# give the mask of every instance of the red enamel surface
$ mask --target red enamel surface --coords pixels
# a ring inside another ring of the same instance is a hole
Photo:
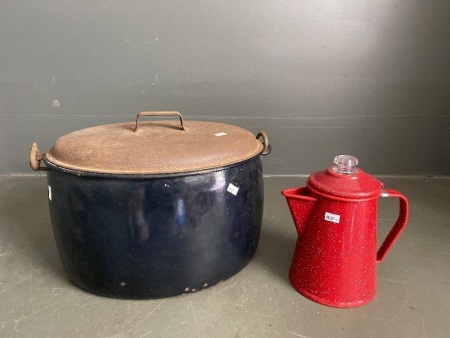
[[[322,194],[345,198],[356,199],[363,199],[377,197],[380,195],[382,187],[382,183],[374,177],[365,173],[365,172],[360,169],[356,169],[356,173],[352,174],[340,174],[334,171],[332,166],[326,170],[320,171],[311,174],[308,180],[307,185],[310,189]]]
[[[377,256],[376,235],[378,198],[381,197],[381,182],[359,170],[356,174],[348,175],[336,174],[329,169],[310,175],[307,187],[286,189],[282,193],[286,198],[299,236],[297,242],[289,275],[292,284],[299,292],[308,298],[319,303],[335,307],[356,307],[367,303],[376,295],[376,272]],[[387,190],[385,196],[400,198],[400,211],[397,221],[378,252],[378,262],[383,259],[405,226],[408,215],[408,206],[406,198],[395,190]]]

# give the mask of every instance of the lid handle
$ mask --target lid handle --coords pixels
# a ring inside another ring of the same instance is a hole
[[[334,159],[333,163],[337,165],[333,167],[334,171],[341,174],[353,174],[357,172],[356,165],[358,164],[358,160],[355,156],[349,155],[337,155]]]
[[[180,120],[181,128],[184,131],[186,131],[184,127],[183,118],[181,114],[177,111],[149,111],[145,112],[141,112],[137,114],[135,127],[134,132],[136,132],[138,128],[138,121],[141,116],[178,116]]]

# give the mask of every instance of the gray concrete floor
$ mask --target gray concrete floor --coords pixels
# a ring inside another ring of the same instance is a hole
[[[235,276],[211,288],[192,294],[161,300],[131,301],[104,298],[80,290],[69,281],[61,265],[53,238],[47,204],[46,176],[14,176],[2,175],[0,182],[0,337],[294,337],[450,337],[450,178],[381,178],[386,187],[396,189],[404,193],[410,200],[410,219],[406,229],[383,263],[378,266],[378,293],[374,300],[366,306],[352,309],[336,309],[317,304],[301,296],[291,285],[287,276],[296,239],[296,234],[289,211],[280,192],[284,188],[304,185],[306,177],[265,177],[266,197],[263,228],[257,253],[249,265]],[[381,199],[379,214],[379,238],[384,237],[397,215],[397,200]]]

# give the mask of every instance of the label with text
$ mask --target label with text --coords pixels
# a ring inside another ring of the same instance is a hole
[[[236,196],[239,190],[239,187],[236,186],[231,183],[230,183],[227,189],[227,191]]]
[[[327,212],[325,212],[325,217],[323,218],[327,221],[329,221],[335,223],[340,223],[340,215],[335,214]]]

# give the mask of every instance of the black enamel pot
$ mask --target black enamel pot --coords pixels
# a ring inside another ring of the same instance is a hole
[[[34,143],[30,155],[30,164],[34,170],[47,170],[50,214],[56,243],[64,267],[71,280],[81,288],[100,295],[117,298],[139,299],[168,297],[196,291],[209,287],[236,274],[250,261],[258,245],[263,213],[263,185],[261,156],[270,152],[267,136],[261,132],[256,137],[246,130],[235,126],[209,122],[184,122],[180,114],[176,112],[139,113],[135,123],[122,123],[88,128],[68,134],[60,138],[47,153],[41,155]],[[138,122],[141,115],[179,115],[180,123],[170,121]],[[41,167],[40,161],[45,161],[45,167]]]

